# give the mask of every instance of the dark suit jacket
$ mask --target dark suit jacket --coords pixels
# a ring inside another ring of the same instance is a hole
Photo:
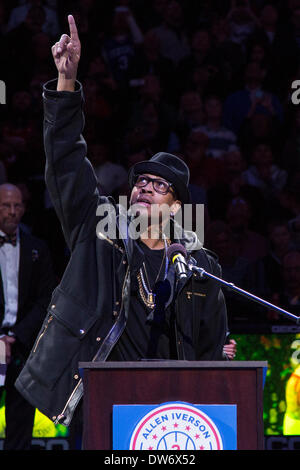
[[[17,319],[15,325],[10,329],[15,335],[19,343],[21,343],[23,352],[29,354],[45,316],[52,292],[55,286],[55,277],[53,271],[50,254],[46,244],[41,240],[20,230],[20,251],[19,274],[19,293]],[[3,285],[0,272],[0,324],[1,326],[3,320],[5,307]],[[0,328],[0,334],[6,333],[0,326]]]

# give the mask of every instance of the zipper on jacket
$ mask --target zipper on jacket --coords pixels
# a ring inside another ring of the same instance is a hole
[[[73,390],[64,407],[62,411],[58,416],[53,418],[54,425],[55,424],[59,424],[60,420],[64,418],[65,418],[65,414],[64,414],[69,404],[75,393],[79,387],[82,388],[83,386],[82,378],[81,378]],[[82,389],[79,399],[80,399],[83,393],[83,391]],[[74,409],[74,411],[76,407],[75,405]],[[73,413],[72,414],[73,416]]]
[[[38,338],[33,350],[33,353],[35,353],[40,341],[44,335],[50,323],[53,319],[53,315],[50,315],[46,324],[43,330]]]

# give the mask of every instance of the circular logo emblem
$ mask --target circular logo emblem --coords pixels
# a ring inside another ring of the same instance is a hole
[[[194,406],[188,404],[176,402],[160,405],[143,417],[139,422],[133,431],[130,443],[130,450],[223,450],[223,445],[219,431],[213,421],[203,412]]]

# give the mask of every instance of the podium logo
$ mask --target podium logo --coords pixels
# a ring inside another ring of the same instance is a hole
[[[175,402],[159,406],[147,414],[139,421],[132,434],[130,444],[130,450],[170,450],[174,451],[179,450],[223,450],[223,445],[221,437],[217,427],[213,421],[204,413],[194,406],[184,403]]]

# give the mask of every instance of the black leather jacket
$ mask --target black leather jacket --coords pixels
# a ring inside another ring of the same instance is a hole
[[[115,204],[117,228],[122,237],[111,239],[95,230],[99,219],[96,214],[97,207],[102,204],[114,204],[111,199],[99,195],[97,178],[87,157],[86,143],[82,136],[84,124],[82,87],[78,82],[76,92],[56,92],[56,80],[47,83],[44,87],[44,141],[47,160],[46,167],[46,183],[53,203],[61,223],[65,238],[71,253],[70,260],[60,284],[54,291],[47,315],[26,364],[16,382],[16,386],[26,399],[56,423],[68,425],[83,394],[83,386],[78,367],[78,362],[105,361],[124,330],[129,312],[131,278],[135,276],[143,260],[143,255],[134,241],[126,236],[126,219]],[[176,316],[176,335],[178,360],[222,360],[227,328],[227,319],[224,298],[220,287],[210,280],[204,283],[196,280],[193,276],[182,284],[175,299],[173,290],[168,302],[175,302]],[[196,250],[194,234],[182,233],[179,241],[187,247],[189,255],[203,268],[218,276],[222,273],[215,257],[200,246]],[[168,276],[171,287],[175,282],[174,267],[170,266]]]

